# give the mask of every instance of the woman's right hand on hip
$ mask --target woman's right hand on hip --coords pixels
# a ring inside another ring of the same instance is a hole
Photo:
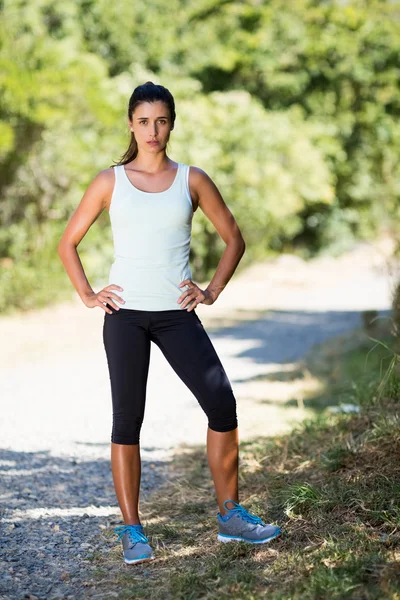
[[[112,311],[107,308],[104,304],[108,304],[117,310],[119,310],[120,307],[116,305],[115,300],[117,300],[123,304],[126,302],[118,295],[110,290],[115,289],[122,291],[124,290],[119,286],[114,284],[110,284],[98,292],[86,296],[82,298],[83,302],[87,307],[92,308],[99,306],[107,313],[112,314]]]

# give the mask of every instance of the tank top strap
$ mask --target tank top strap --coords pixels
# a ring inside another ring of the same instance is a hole
[[[189,174],[190,166],[184,163],[180,163],[180,174],[179,172],[180,182],[179,180],[181,194],[187,198],[189,202],[191,207],[193,208],[192,198],[191,198],[189,186]]]
[[[184,190],[185,172],[185,167],[184,163],[183,163],[178,162],[178,171],[176,175],[176,181],[173,183],[182,191]]]
[[[121,165],[115,165],[114,167],[113,165],[113,170],[115,178],[115,182],[116,181],[120,178],[120,172],[119,174],[120,166]]]
[[[122,188],[128,189],[131,191],[129,192],[134,192],[134,186],[130,185],[123,163],[122,165],[118,165],[114,167],[115,173],[115,187],[119,189],[124,189]]]

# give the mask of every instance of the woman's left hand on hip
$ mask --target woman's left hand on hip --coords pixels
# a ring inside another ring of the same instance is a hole
[[[202,303],[208,305],[214,304],[215,299],[211,293],[208,289],[203,290],[196,284],[190,279],[186,279],[179,284],[179,287],[189,286],[189,289],[184,291],[181,295],[177,301],[178,304],[182,303],[181,308],[186,308],[188,304],[192,303],[190,307],[186,309],[188,312],[194,309],[198,304]]]

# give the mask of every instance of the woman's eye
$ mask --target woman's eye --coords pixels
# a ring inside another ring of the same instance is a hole
[[[168,122],[166,121],[161,120],[158,122],[162,124],[160,125],[164,125]],[[139,124],[142,125],[146,125],[146,121],[139,121]]]
[[[166,124],[166,121],[164,120],[160,120],[159,122],[164,125]],[[146,124],[146,121],[139,121],[139,124]]]

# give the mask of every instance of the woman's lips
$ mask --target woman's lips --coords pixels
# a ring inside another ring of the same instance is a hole
[[[154,145],[158,145],[159,142],[157,141],[150,141],[146,143],[149,143],[147,144]]]

